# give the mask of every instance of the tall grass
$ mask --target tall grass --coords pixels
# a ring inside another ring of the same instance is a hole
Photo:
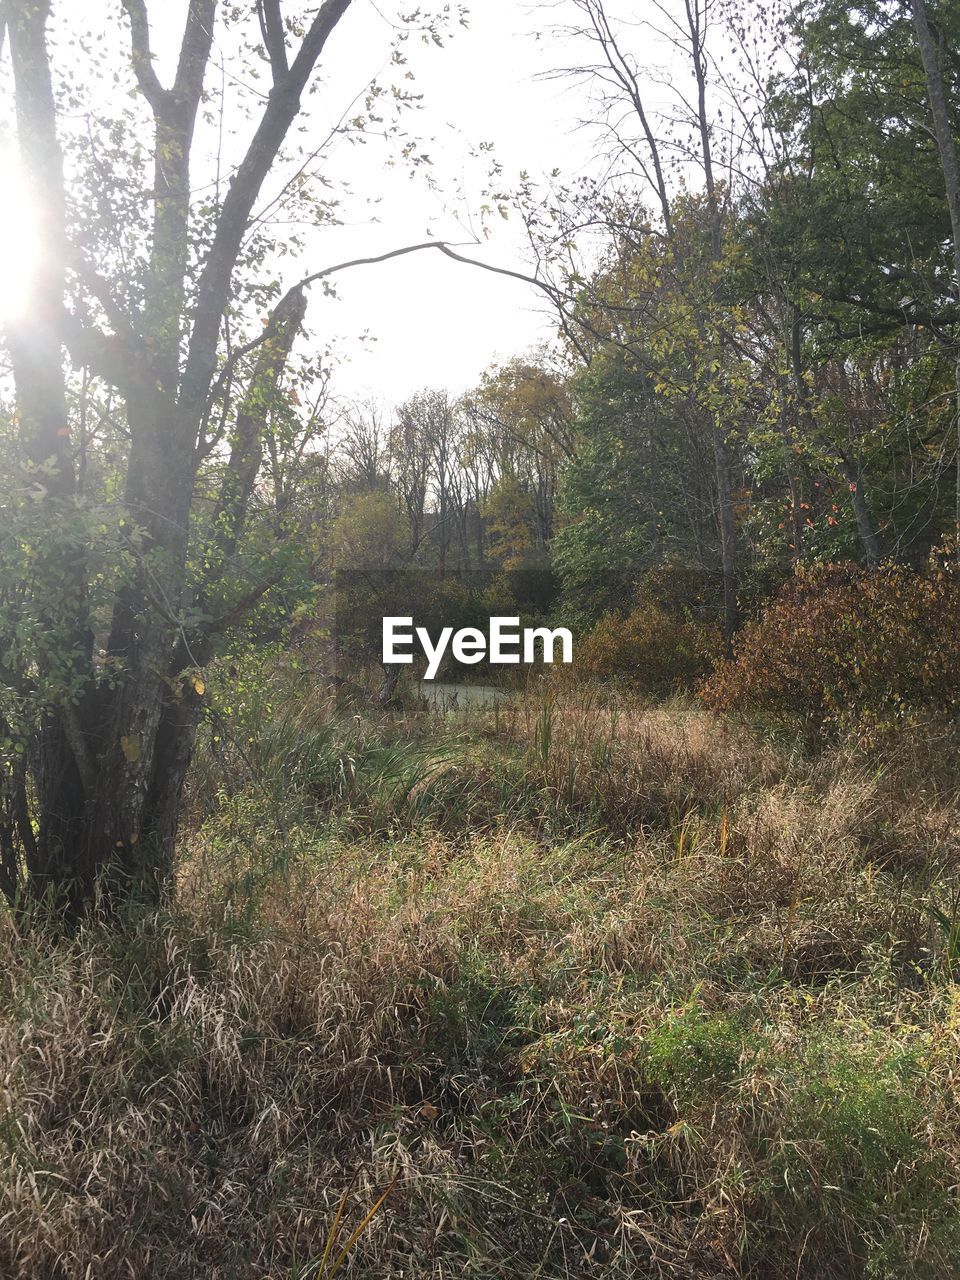
[[[960,807],[944,762],[883,769],[849,751],[808,763],[679,703],[654,708],[596,691],[554,688],[466,718],[341,712],[290,674],[233,698],[231,714],[211,723],[194,772],[177,910],[55,942],[0,921],[0,1276],[35,1280],[93,1277],[324,1277],[551,1277],[950,1277],[960,1252],[957,1182],[960,1118],[954,1082],[960,1035],[954,938]]]

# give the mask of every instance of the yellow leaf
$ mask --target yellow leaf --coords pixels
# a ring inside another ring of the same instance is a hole
[[[141,750],[141,738],[139,734],[127,736],[121,736],[120,745],[124,756],[128,763],[134,763],[140,758]]]

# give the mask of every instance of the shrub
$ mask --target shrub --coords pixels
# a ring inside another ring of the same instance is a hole
[[[675,617],[651,598],[641,596],[629,613],[610,612],[603,616],[579,644],[577,655],[578,671],[592,678],[618,677],[644,693],[662,695],[693,687],[709,670],[711,650],[715,649],[715,639],[707,627],[689,620]]]
[[[694,1002],[674,1011],[648,1036],[647,1055],[647,1072],[651,1081],[675,1096],[679,1105],[701,1100],[708,1087],[730,1079],[736,1072],[741,1050],[741,1033],[730,1018],[718,1014],[710,1015]]]
[[[798,571],[760,617],[746,626],[737,641],[734,656],[715,670],[701,694],[708,705],[718,710],[748,709],[803,723],[812,746],[855,726],[871,737],[928,716],[955,716],[960,693],[960,574],[943,568],[924,573],[893,564],[870,571],[848,563]]]

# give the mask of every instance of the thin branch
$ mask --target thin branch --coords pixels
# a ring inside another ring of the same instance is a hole
[[[146,0],[121,0],[130,18],[131,32],[132,65],[138,86],[155,114],[159,115],[165,110],[170,95],[163,87],[153,66]]]
[[[350,260],[323,269],[297,282],[287,293],[287,298],[313,283],[341,271],[357,266],[372,265],[420,251],[438,248],[441,242],[428,241],[389,251],[380,255]],[[264,331],[255,338],[235,349],[225,362],[210,391],[209,402],[212,403],[223,391],[240,361],[261,346],[270,335],[270,329],[265,326]]]
[[[302,289],[342,271],[360,266],[374,265],[415,253],[432,250],[437,251],[454,261],[533,286],[546,295],[557,309],[564,325],[572,324],[594,336],[603,336],[604,340],[631,352],[633,348],[607,335],[601,335],[583,316],[572,316],[567,310],[573,299],[557,286],[538,276],[480,261],[459,253],[446,242],[430,240],[388,251],[382,254],[348,260],[322,269],[298,281],[287,293],[278,308]],[[211,388],[208,403],[212,403],[222,392],[232,376],[238,362],[261,346],[271,334],[266,327],[264,332],[232,352]],[[209,452],[208,443],[201,441],[198,445],[202,453]]]
[[[277,570],[259,583],[233,604],[225,612],[203,624],[202,631],[204,637],[209,640],[216,638],[238,621],[274,587],[280,584],[289,572],[285,566]]]
[[[272,69],[274,86],[279,87],[285,79],[289,70],[280,4],[280,0],[257,0],[257,10],[262,36]]]

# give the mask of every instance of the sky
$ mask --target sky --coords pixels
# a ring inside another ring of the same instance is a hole
[[[380,224],[323,232],[315,250],[321,263],[379,252],[433,237],[459,242],[471,239],[488,166],[468,155],[481,142],[491,143],[508,185],[526,168],[536,177],[558,168],[565,172],[581,170],[587,155],[587,138],[575,128],[577,102],[568,89],[535,76],[554,67],[559,53],[553,40],[538,37],[538,16],[516,0],[484,0],[473,5],[469,24],[444,48],[413,48],[411,58],[424,104],[409,128],[424,131],[438,194],[400,169],[388,174],[377,162],[378,149],[366,148],[373,166],[361,164],[353,180],[359,189],[381,193]],[[423,386],[438,385],[457,391],[473,386],[492,361],[508,359],[553,335],[544,300],[531,286],[460,265],[433,254],[420,254],[338,276],[338,301],[320,300],[312,304],[311,326],[349,335],[368,330],[375,340],[338,369],[335,384],[340,393],[399,400]],[[462,251],[496,265],[524,269],[529,266],[521,225],[494,213],[486,222],[488,242]],[[350,28],[344,28],[342,47],[348,57],[362,40],[352,43]],[[366,59],[355,52],[358,78],[364,76]]]
[[[403,116],[403,126],[433,162],[415,169],[397,162],[398,145],[372,136],[363,147],[337,135],[319,167],[329,193],[339,198],[342,225],[305,226],[274,219],[267,224],[277,250],[268,269],[285,289],[304,276],[349,259],[375,256],[429,239],[444,239],[491,265],[523,272],[532,268],[518,215],[480,217],[491,160],[502,166],[501,187],[510,190],[525,170],[536,182],[556,169],[568,181],[596,166],[596,134],[577,124],[592,113],[584,87],[548,75],[560,65],[581,65],[586,52],[557,37],[555,23],[569,12],[569,0],[468,0],[469,21],[439,47],[412,37],[404,47],[421,107]],[[337,274],[335,299],[312,289],[306,331],[317,352],[334,347],[333,393],[343,400],[394,404],[425,387],[443,387],[455,395],[475,386],[487,368],[552,340],[556,328],[546,300],[533,286],[458,264],[430,251]],[[321,142],[338,122],[361,109],[365,89],[376,77],[388,86],[404,73],[389,65],[398,14],[413,9],[418,0],[355,0],[326,43],[302,117],[288,139],[294,167]],[[242,27],[218,24],[206,87],[214,91],[211,121],[202,127],[194,152],[193,181],[201,191],[219,164],[223,176],[242,157],[253,130],[243,104],[258,112],[269,81],[258,51],[239,49],[237,31],[260,43],[251,0],[241,0]],[[98,112],[99,83],[115,106],[112,67],[130,74],[126,22],[118,20],[119,0],[55,0],[54,13],[67,21],[52,25],[54,66],[73,83],[76,128]],[[0,271],[0,303],[16,303],[30,277],[32,217],[22,198],[0,200]],[[188,0],[147,0],[156,70],[163,84],[172,83]],[[9,121],[0,140],[0,180],[8,197],[16,185]],[[262,196],[266,205],[291,170],[289,164],[272,175]],[[281,253],[296,231],[305,241],[298,258]],[[644,11],[623,0],[610,7],[637,18]],[[420,0],[423,9],[442,9],[447,0]],[[285,0],[285,13],[297,12],[296,0]],[[100,56],[86,64],[76,50]],[[226,106],[217,124],[219,94]]]
[[[360,256],[372,256],[433,237],[463,244],[475,239],[491,153],[503,167],[507,186],[525,169],[535,178],[557,168],[567,173],[581,171],[590,154],[590,141],[576,125],[579,102],[568,86],[537,76],[554,68],[563,53],[544,30],[545,11],[515,0],[474,0],[467,28],[458,28],[442,49],[413,40],[407,50],[422,108],[406,116],[405,128],[419,139],[434,163],[411,178],[407,166],[387,167],[388,150],[375,139],[362,147],[337,143],[326,171],[335,186],[350,183],[343,207],[347,225],[311,231],[301,260],[282,267],[285,284],[308,272]],[[424,386],[442,386],[456,393],[475,385],[486,368],[552,338],[553,328],[545,303],[534,288],[426,253],[338,274],[334,300],[313,289],[307,323],[318,344],[335,338],[339,355],[333,391],[344,398],[398,402]],[[383,68],[391,45],[390,4],[356,0],[328,42],[320,68],[318,100],[311,103],[311,129],[301,142],[308,147]],[[528,270],[522,226],[495,213],[487,221],[487,240],[461,250],[494,265]],[[166,15],[157,26],[155,46],[170,59],[175,45],[164,51],[163,41],[179,38],[181,4],[153,0],[154,11]],[[472,156],[480,143],[492,144],[493,152]]]

